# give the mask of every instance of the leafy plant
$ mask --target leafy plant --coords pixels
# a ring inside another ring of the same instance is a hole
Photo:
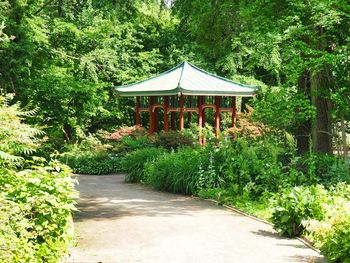
[[[8,105],[6,100],[0,97],[0,140],[2,157],[0,165],[0,262],[59,262],[67,252],[68,247],[72,242],[74,235],[73,228],[72,213],[75,209],[75,200],[77,194],[74,188],[75,181],[71,177],[70,169],[56,161],[47,162],[44,158],[37,157],[31,155],[39,146],[39,140],[36,136],[44,133],[24,122],[23,116],[32,114],[34,112],[26,112],[20,109],[19,104]]]
[[[185,131],[170,131],[168,132],[162,132],[158,134],[158,135],[153,142],[156,146],[160,146],[169,149],[176,149],[180,147],[193,147],[198,145],[197,141],[189,132]]]
[[[110,174],[118,172],[122,169],[120,163],[122,153],[116,154],[112,153],[113,146],[109,144],[104,144],[96,137],[91,134],[85,138],[78,144],[71,145],[65,153],[61,154],[60,160],[66,164],[71,167],[74,173],[83,174]]]
[[[327,192],[322,185],[313,185],[311,186],[299,186],[287,189],[275,195],[275,200],[273,204],[272,222],[274,223],[274,227],[281,233],[288,236],[297,236],[303,233],[304,229],[305,229],[302,224],[303,220],[313,219],[322,220],[325,213],[325,208],[324,206],[329,200]]]
[[[330,189],[331,201],[327,206],[323,220],[312,219],[303,221],[303,224],[309,232],[309,237],[326,257],[333,262],[350,262],[350,195],[350,186],[344,183],[340,183]]]
[[[0,96],[0,164],[7,166],[10,165],[14,165],[18,166],[23,164],[24,158],[35,152],[39,145],[38,135],[43,135],[44,133],[40,130],[33,127],[23,122],[23,117],[32,115],[36,112],[35,110],[29,111],[25,111],[21,109],[19,103],[8,105],[12,99],[12,95],[8,95],[7,97]]]
[[[30,170],[25,170],[18,172],[14,172],[2,170],[0,178],[0,190],[5,201],[8,207],[5,207],[1,214],[4,220],[10,220],[5,240],[0,239],[3,242],[7,252],[4,256],[9,259],[13,258],[13,262],[23,262],[23,259],[31,258],[33,262],[56,262],[62,258],[67,252],[68,246],[72,244],[74,235],[73,226],[72,213],[75,209],[77,193],[74,189],[75,180],[72,179],[69,168],[56,162],[47,164],[43,163],[35,166]],[[11,206],[18,212],[13,218],[6,216]],[[14,243],[9,244],[8,240],[13,240]],[[22,254],[26,251],[26,255]]]
[[[33,236],[28,229],[29,229],[31,225],[29,219],[25,217],[28,212],[27,206],[8,200],[4,196],[4,192],[0,196],[0,248],[1,246],[0,261],[3,262],[37,262],[34,253],[34,243],[29,241]]]
[[[158,148],[150,147],[148,148],[140,149],[130,153],[125,156],[124,157],[121,162],[122,170],[127,173],[125,180],[128,182],[138,182],[144,180],[145,165],[147,162],[151,162],[155,160],[164,153],[165,153],[165,149],[161,148]]]
[[[202,162],[202,151],[199,149],[183,148],[172,152],[160,156],[155,162],[148,162],[145,167],[145,177],[147,182],[158,189],[175,193],[194,194],[198,191],[199,187],[202,187],[199,178],[200,166]]]

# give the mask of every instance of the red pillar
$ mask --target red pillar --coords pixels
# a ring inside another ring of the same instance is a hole
[[[232,127],[235,128],[236,128],[236,110],[237,112],[236,105],[236,97],[234,97],[236,96],[232,97]]]
[[[198,96],[198,125],[200,130],[203,126],[203,111],[202,106],[203,98],[202,96]],[[198,138],[199,140],[199,144],[202,144],[202,138],[200,134],[199,134]]]
[[[155,126],[154,113],[152,109],[153,107],[155,97],[151,96],[149,98],[149,107],[150,121],[150,125],[149,132],[150,134],[154,133],[155,129]]]
[[[136,113],[135,120],[136,118],[135,123],[136,127],[140,127],[140,98],[138,95],[136,98],[136,111],[135,111]]]
[[[167,132],[168,132],[169,128],[168,117],[168,110],[169,102],[169,98],[170,97],[166,96],[164,98],[164,131]]]
[[[215,129],[217,139],[219,137],[220,129],[220,97],[217,97],[216,95],[215,100]]]
[[[183,130],[184,126],[184,98],[182,94],[180,96],[179,106],[180,108],[180,114],[179,119],[180,117],[179,124],[179,129],[180,131]]]
[[[153,115],[154,113],[154,132],[158,132],[159,130],[159,117],[158,119],[159,115],[159,108],[157,108],[155,109]]]
[[[204,127],[206,123],[206,118],[205,109],[202,108],[202,127]]]

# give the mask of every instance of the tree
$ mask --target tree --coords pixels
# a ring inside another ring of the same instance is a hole
[[[315,152],[332,153],[332,124],[338,121],[339,117],[334,116],[334,109],[340,109],[338,102],[331,99],[336,94],[343,94],[342,88],[337,84],[341,79],[337,70],[343,69],[349,55],[349,38],[350,22],[349,15],[350,11],[348,2],[344,0],[324,1],[277,1],[273,0],[265,1],[205,1],[197,1],[177,0],[174,5],[182,21],[182,29],[191,34],[202,45],[206,47],[207,56],[211,57],[213,63],[218,71],[230,76],[234,74],[240,74],[251,75],[269,85],[276,85],[288,90],[298,87],[298,93],[310,99],[310,105],[315,106],[315,116],[313,120],[306,119],[300,121],[295,129],[295,133],[301,153],[309,148],[307,144],[309,140],[305,138],[311,133]],[[290,97],[285,103],[293,104],[294,97]],[[274,111],[275,117],[282,112]],[[283,115],[296,113],[286,111]],[[298,113],[305,109],[297,109]],[[349,79],[347,72],[345,79]]]

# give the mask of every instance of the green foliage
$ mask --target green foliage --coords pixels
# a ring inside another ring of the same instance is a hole
[[[284,190],[276,194],[275,198],[275,202],[273,205],[272,221],[276,229],[283,234],[289,236],[298,235],[302,234],[304,228],[302,224],[302,220],[315,219],[322,220],[325,213],[325,208],[324,206],[328,201],[327,191],[320,184],[315,186],[298,186]]]
[[[15,165],[19,165],[23,163],[25,156],[28,156],[37,150],[39,140],[36,136],[44,134],[41,130],[35,128],[23,122],[23,117],[33,115],[36,111],[24,111],[20,109],[19,103],[10,106],[9,103],[11,99],[11,96],[4,97],[0,96],[0,164],[4,166]]]
[[[29,242],[32,236],[28,230],[31,225],[28,218],[25,217],[26,213],[28,213],[27,208],[23,205],[5,199],[4,194],[0,194],[0,248],[1,246],[0,261],[3,262],[36,262],[33,246],[33,242]]]
[[[141,149],[148,146],[152,146],[152,144],[147,136],[140,136],[136,137],[124,136],[121,140],[121,145],[125,146],[124,147],[124,150],[130,151],[134,150]]]
[[[186,59],[198,60],[201,55],[193,54],[196,44],[189,45],[186,38],[177,37],[178,20],[165,5],[161,5],[158,1],[128,1],[124,3],[105,1],[94,2],[89,0],[81,2],[77,1],[61,1],[54,5],[47,5],[41,1],[33,3],[25,1],[0,2],[0,39],[5,41],[0,41],[0,86],[7,92],[17,93],[15,99],[41,109],[32,121],[37,124],[43,125],[51,143],[55,149],[59,148],[66,142],[76,142],[80,130],[89,133],[101,128],[110,130],[121,125],[133,125],[134,109],[134,100],[130,98],[116,98],[112,86],[128,83],[145,78],[160,72]],[[15,41],[7,41],[14,35]],[[6,27],[2,26],[3,20]]]
[[[74,173],[83,174],[97,174],[95,175],[116,173],[121,171],[121,166],[120,162],[122,154],[115,154],[110,150],[114,147],[109,144],[104,144],[96,137],[91,134],[85,138],[78,144],[71,145],[66,152],[61,155],[61,161],[65,163],[72,168]]]
[[[293,163],[288,156],[291,152],[286,152],[286,149],[268,140],[247,140],[239,139],[233,142],[225,142],[218,148],[214,150],[214,165],[216,168],[217,176],[224,178],[226,185],[234,184],[238,186],[240,192],[243,188],[250,184],[251,197],[258,197],[266,191],[275,192],[284,187],[291,184],[302,183],[305,179],[304,175],[296,170]],[[287,160],[282,160],[287,157]]]
[[[278,87],[270,88],[265,88],[260,90],[254,103],[254,107],[253,118],[256,120],[276,129],[284,130],[290,132],[295,132],[305,121],[312,120],[315,116],[315,109],[310,103],[309,99],[305,94],[301,93],[295,88],[286,89]]]
[[[213,156],[210,150],[198,148],[180,148],[176,151],[172,151],[161,156],[153,162],[148,162],[145,167],[145,181],[158,189],[176,193],[193,194],[197,194],[198,191],[202,189],[208,189],[223,186],[224,183],[223,178],[217,175],[214,165]]]
[[[68,157],[68,156],[61,159],[63,161],[65,160],[66,164],[71,167],[74,173],[81,174],[89,174],[96,175],[109,174],[113,174],[121,171],[121,157],[117,155],[108,153],[100,153],[93,152],[89,153],[82,153],[79,155],[75,155]]]
[[[201,150],[198,150],[190,148],[183,148],[176,152],[172,152],[161,156],[154,162],[147,163],[145,169],[145,180],[153,186],[161,190],[177,193],[192,194],[196,193],[198,189],[199,175],[199,169],[202,159]]]
[[[159,133],[153,142],[156,146],[160,146],[169,149],[176,149],[183,146],[188,147],[193,147],[198,145],[197,141],[189,131],[171,131],[167,132],[163,132]]]
[[[238,185],[232,185],[226,188],[212,188],[202,189],[198,192],[198,196],[202,198],[217,200],[221,204],[230,205],[243,211],[247,213],[258,217],[266,220],[270,220],[271,216],[270,202],[272,194],[267,192],[262,195],[258,200],[251,199],[249,185],[243,189],[243,193],[240,193]]]
[[[324,218],[322,221],[315,219],[303,221],[303,224],[309,232],[309,237],[326,257],[333,262],[349,262],[350,256],[350,212],[350,201],[349,197],[350,191],[350,186],[344,183],[340,183],[331,188],[329,192],[331,199],[325,211]]]
[[[0,189],[0,245],[1,249],[0,262],[59,262],[67,252],[68,247],[72,242],[74,234],[73,229],[72,213],[75,209],[75,199],[78,195],[74,189],[75,180],[71,178],[70,169],[56,161],[47,162],[42,158],[30,155],[39,147],[39,139],[35,136],[43,134],[41,131],[25,123],[23,117],[32,115],[35,111],[30,112],[21,110],[18,103],[11,106],[8,105],[8,101],[0,96],[0,142],[1,146]]]
[[[165,149],[159,148],[150,147],[136,150],[124,156],[121,162],[122,170],[127,173],[126,178],[125,178],[127,182],[139,182],[144,180],[145,172],[145,164],[148,162],[152,162],[156,160],[160,156],[165,153]]]
[[[75,210],[74,206],[77,193],[74,189],[75,180],[71,178],[70,170],[65,166],[60,165],[57,161],[52,163],[35,165],[32,170],[25,170],[18,172],[13,172],[2,169],[0,179],[0,190],[2,193],[1,198],[9,206],[5,206],[1,211],[1,218],[5,221],[0,225],[5,236],[2,235],[0,240],[6,253],[1,253],[0,258],[8,262],[22,262],[26,260],[33,262],[56,262],[61,259],[67,252],[68,246],[72,244],[74,233],[71,213]],[[17,211],[13,218],[10,215]],[[11,207],[15,210],[10,211]]]

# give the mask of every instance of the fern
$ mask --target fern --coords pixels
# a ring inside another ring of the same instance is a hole
[[[22,110],[19,103],[9,104],[12,99],[11,94],[4,97],[0,95],[0,160],[3,165],[21,165],[23,162],[25,157],[33,154],[40,144],[40,139],[37,137],[44,135],[44,132],[25,123],[24,117],[31,116],[36,113],[39,109],[27,110]]]

